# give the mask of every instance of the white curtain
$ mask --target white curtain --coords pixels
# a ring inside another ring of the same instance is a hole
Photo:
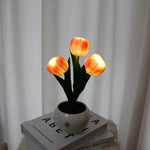
[[[150,130],[148,126],[150,123],[149,115],[150,103],[150,94],[148,86],[150,81],[150,45],[149,41],[150,37],[150,0],[96,0],[92,1],[88,0],[46,0],[42,1],[38,0],[1,0],[0,3],[0,97],[0,132],[0,140],[8,143],[9,150],[16,150],[18,145],[21,140],[22,135],[20,131],[20,125],[23,121],[28,120],[40,115],[53,111],[57,104],[61,101],[66,99],[62,89],[53,77],[47,72],[46,67],[48,60],[54,56],[59,55],[67,59],[69,56],[69,47],[71,39],[75,36],[87,38],[90,42],[91,46],[89,54],[94,53],[98,53],[103,57],[106,62],[106,70],[100,77],[92,77],[88,83],[85,90],[81,95],[79,99],[87,104],[90,109],[105,117],[114,121],[118,125],[119,138],[121,150],[149,150]],[[86,58],[82,58],[82,62]]]
[[[20,126],[23,121],[32,119],[42,114],[42,99],[41,66],[41,9],[42,9],[40,0],[0,0],[0,138],[0,142],[7,142],[9,150],[17,150],[18,145],[21,141],[22,136],[21,131],[21,126]]]

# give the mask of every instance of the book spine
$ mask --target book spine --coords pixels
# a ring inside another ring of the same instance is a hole
[[[114,141],[113,140],[110,140],[106,141],[101,141],[93,143],[88,144],[85,146],[80,147],[74,150],[89,150],[89,148],[91,148],[98,147],[98,148],[108,145],[112,144]]]
[[[60,149],[61,150],[69,150],[67,149],[71,150],[75,150],[75,148],[81,147],[83,144],[84,143],[88,141],[88,139],[92,137],[95,132],[96,134],[97,130],[99,132],[107,129],[107,124],[104,125],[100,128],[99,128],[85,136],[86,137],[83,137],[75,141]]]

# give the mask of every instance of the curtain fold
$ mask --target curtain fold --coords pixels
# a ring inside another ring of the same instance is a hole
[[[142,123],[141,127],[140,134],[138,141],[138,145],[137,150],[148,150],[150,146],[150,142],[149,144],[150,138],[150,128],[149,130],[150,124],[150,78],[149,80],[149,84],[147,92],[145,107],[143,115]]]
[[[118,123],[120,142],[122,149],[136,149],[142,118],[146,97],[147,85],[148,85],[149,71],[150,70],[146,68],[150,65],[149,56],[150,56],[149,45],[147,42],[150,33],[149,30],[149,1],[130,1],[132,2],[126,1],[119,1],[117,4],[116,20],[116,24],[115,51],[114,74],[112,91],[113,95],[112,99],[113,103],[112,108],[113,108],[112,117]]]
[[[138,141],[146,97],[149,75],[149,69],[147,68],[150,64],[149,55],[150,57],[149,44],[147,41],[150,33],[149,30],[149,1],[147,0],[142,1],[138,0],[126,1],[123,0],[119,1],[114,0],[108,1],[101,1],[97,0],[93,1],[88,0],[78,1],[80,0],[72,1],[67,0],[65,1],[44,1],[43,4],[43,47],[43,67],[45,66],[50,58],[56,55],[60,55],[66,58],[68,58],[70,40],[75,36],[80,36],[86,38],[90,41],[91,45],[90,53],[100,53],[106,62],[106,71],[99,77],[92,77],[87,85],[85,91],[80,95],[79,99],[87,104],[91,109],[107,118],[111,119],[116,123],[118,127],[121,150],[132,150],[137,148]],[[44,90],[43,99],[44,103],[43,107],[44,113],[47,113],[50,109],[53,110],[59,101],[66,99],[62,89],[59,86],[53,77],[47,73],[45,68],[43,72],[43,92]],[[55,83],[56,85],[56,89],[52,88]],[[81,61],[84,62],[84,57]]]
[[[148,150],[149,146],[148,142],[150,138],[149,133],[149,100],[150,95],[148,85],[150,74],[150,45],[149,41],[150,37],[150,0],[106,0],[108,1],[100,0],[78,0],[74,1],[66,0],[63,1],[59,0],[31,0],[1,0],[0,3],[0,97],[0,142],[4,141],[8,143],[9,150],[16,150],[21,140],[22,136],[20,129],[21,123],[25,121],[49,112],[53,111],[58,103],[66,99],[64,92],[53,76],[49,74],[46,68],[48,62],[50,58],[59,55],[67,59],[70,55],[69,47],[71,39],[75,36],[87,38],[90,42],[91,47],[88,55],[94,53],[98,53],[103,57],[106,62],[106,69],[104,73],[98,77],[91,77],[84,91],[80,96],[79,99],[88,105],[90,109],[103,116],[114,121],[117,125],[119,134],[119,139],[121,150],[133,150],[137,149]],[[79,59],[83,64],[86,57]]]
[[[9,150],[16,150],[23,136],[21,133],[21,124],[26,120],[33,119],[33,118],[42,114],[41,83],[41,0],[32,0],[34,1],[26,0],[21,1],[17,0],[0,0],[1,14],[0,26],[1,32],[1,59],[2,57],[1,64],[1,88],[2,96],[0,100],[0,111],[4,113],[2,113],[3,120],[0,119],[3,124],[3,135],[0,134],[3,138],[5,134],[5,142],[7,142]]]

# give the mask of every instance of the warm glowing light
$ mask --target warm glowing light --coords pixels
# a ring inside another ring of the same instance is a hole
[[[58,56],[54,57],[53,58],[49,60],[47,67],[47,70],[52,74],[59,76],[63,75],[68,69],[69,66],[67,61],[62,57]]]
[[[106,63],[105,62],[100,55],[96,54],[93,54],[89,56],[85,61],[85,66],[86,72],[90,75],[96,76],[100,75],[104,71],[106,67]]]
[[[71,42],[70,47],[71,52],[73,55],[80,56],[84,56],[89,52],[90,46],[90,42],[86,39],[78,37],[74,37]]]

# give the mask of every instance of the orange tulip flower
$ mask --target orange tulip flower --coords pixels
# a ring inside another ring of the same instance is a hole
[[[80,56],[84,56],[89,52],[90,46],[90,42],[87,40],[83,38],[78,37],[74,37],[71,42],[70,47],[71,52],[73,55]]]
[[[63,75],[68,69],[69,66],[67,61],[62,57],[58,56],[54,57],[53,58],[49,60],[47,67],[47,70],[52,74],[59,76]]]
[[[106,67],[106,63],[105,62],[100,55],[96,54],[93,54],[89,56],[85,61],[85,66],[86,72],[90,75],[97,76],[101,74],[105,69]]]

